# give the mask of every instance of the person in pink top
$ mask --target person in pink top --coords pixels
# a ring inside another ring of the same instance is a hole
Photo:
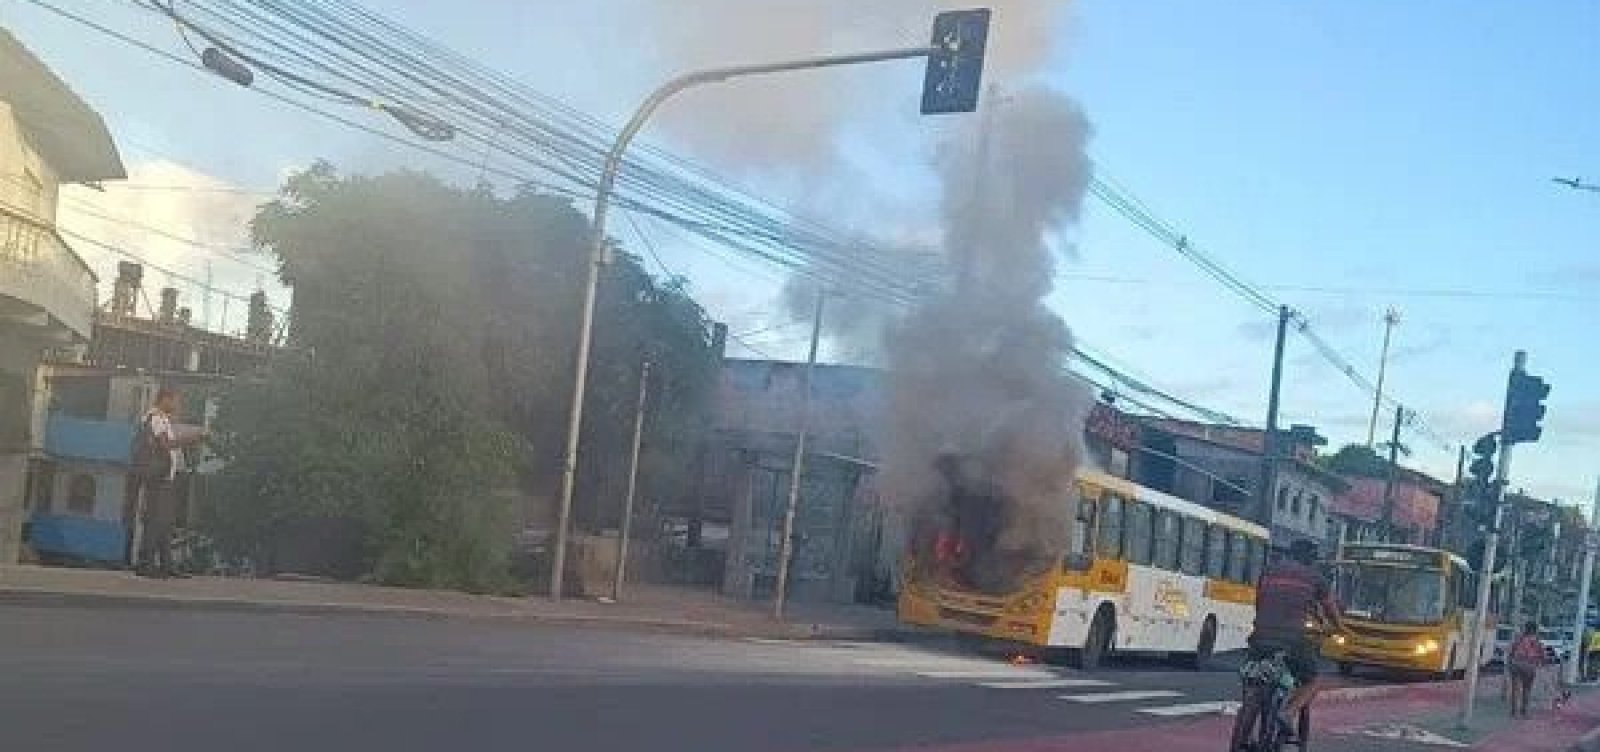
[[[1512,717],[1527,717],[1532,687],[1540,669],[1545,665],[1546,657],[1544,646],[1538,637],[1538,628],[1535,622],[1529,621],[1524,626],[1522,632],[1511,645],[1508,654],[1508,668],[1510,683],[1510,708]]]

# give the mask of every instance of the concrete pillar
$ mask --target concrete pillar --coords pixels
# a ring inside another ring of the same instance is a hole
[[[27,467],[30,454],[30,426],[33,416],[32,394],[41,351],[37,343],[24,337],[10,336],[0,331],[0,565],[16,563],[21,556],[21,527],[25,518],[24,499]]]

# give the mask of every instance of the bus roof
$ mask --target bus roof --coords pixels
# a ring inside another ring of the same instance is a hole
[[[1410,544],[1370,541],[1353,541],[1342,544],[1340,556],[1336,560],[1343,559],[1342,550],[1354,547],[1374,548],[1430,554],[1441,554],[1449,558],[1454,565],[1464,569],[1471,569],[1466,559],[1459,554],[1440,548]]]
[[[1097,469],[1084,468],[1079,471],[1080,480],[1111,490],[1128,497],[1134,498],[1159,508],[1169,509],[1178,513],[1262,538],[1269,536],[1267,528],[1248,520],[1143,486],[1128,480],[1114,476]]]

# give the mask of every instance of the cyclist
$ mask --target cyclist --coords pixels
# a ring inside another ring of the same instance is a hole
[[[1287,557],[1269,566],[1262,575],[1257,586],[1256,617],[1249,645],[1253,657],[1264,657],[1279,649],[1285,653],[1287,666],[1297,683],[1296,689],[1283,709],[1281,720],[1286,728],[1298,732],[1295,721],[1316,696],[1320,654],[1319,641],[1308,631],[1308,624],[1323,622],[1339,632],[1344,630],[1340,609],[1334,599],[1328,583],[1315,566],[1319,557],[1316,542],[1302,539],[1292,543]]]

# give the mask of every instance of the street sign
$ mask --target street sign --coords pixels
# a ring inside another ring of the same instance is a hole
[[[930,46],[936,49],[928,57],[921,109],[922,114],[971,113],[977,108],[981,86],[988,32],[992,13],[989,8],[945,12],[936,16]]]

